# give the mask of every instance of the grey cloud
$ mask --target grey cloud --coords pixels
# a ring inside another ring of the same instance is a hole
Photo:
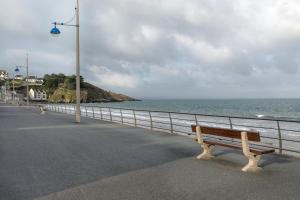
[[[300,2],[293,0],[271,1],[273,0],[255,1],[240,0],[236,1],[226,0],[222,1],[206,0],[160,0],[154,1],[132,0],[81,0],[81,58],[82,74],[86,79],[103,88],[139,97],[158,98],[183,98],[234,97],[300,97],[295,86],[300,84],[298,78],[299,74],[300,32],[297,27],[300,16],[297,11],[300,7]],[[75,60],[74,29],[67,27],[61,27],[62,33],[59,38],[52,38],[49,34],[51,22],[69,20],[73,15],[74,0],[63,1],[43,0],[45,1],[25,0],[21,2],[14,0],[5,0],[0,3],[0,17],[7,19],[0,22],[1,40],[0,55],[1,65],[12,71],[12,66],[24,63],[26,48],[30,53],[30,64],[31,72],[40,75],[47,73],[73,73]]]

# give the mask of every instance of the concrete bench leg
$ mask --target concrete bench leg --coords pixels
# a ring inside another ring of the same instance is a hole
[[[249,158],[248,156],[249,161],[247,165],[242,168],[242,171],[246,172],[249,171],[253,172],[257,171],[261,169],[262,168],[258,167],[258,163],[261,158],[261,155],[249,154]]]
[[[197,159],[210,159],[214,157],[212,154],[212,151],[214,147],[214,145],[209,145],[204,143],[202,145],[203,151],[199,156],[198,154]]]

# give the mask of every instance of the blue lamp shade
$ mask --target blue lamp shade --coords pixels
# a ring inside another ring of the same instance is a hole
[[[51,29],[50,33],[54,36],[58,36],[60,33],[60,31],[55,25],[54,28]]]

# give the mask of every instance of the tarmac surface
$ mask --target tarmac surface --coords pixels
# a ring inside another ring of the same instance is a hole
[[[48,112],[44,115],[39,114],[38,109],[13,107],[9,107],[0,103],[0,200],[107,200],[143,200],[164,199],[169,200],[234,199],[300,199],[300,160],[297,158],[273,154],[264,156],[260,164],[264,169],[256,173],[245,173],[240,170],[248,162],[241,152],[217,147],[215,152],[216,158],[212,160],[198,160],[194,157],[200,153],[200,146],[190,138],[162,132],[152,132],[148,130],[102,121],[82,118],[82,123],[78,124],[74,123],[74,116],[52,112]]]

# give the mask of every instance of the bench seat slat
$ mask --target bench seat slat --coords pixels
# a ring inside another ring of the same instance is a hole
[[[203,141],[207,144],[213,145],[217,145],[227,147],[238,149],[242,149],[242,146],[237,144],[225,142],[222,141],[222,142],[214,140],[205,140]],[[272,149],[266,149],[260,148],[262,149],[255,147],[250,147],[250,152],[254,153],[258,155],[266,154],[271,153],[272,153],[276,150]]]

